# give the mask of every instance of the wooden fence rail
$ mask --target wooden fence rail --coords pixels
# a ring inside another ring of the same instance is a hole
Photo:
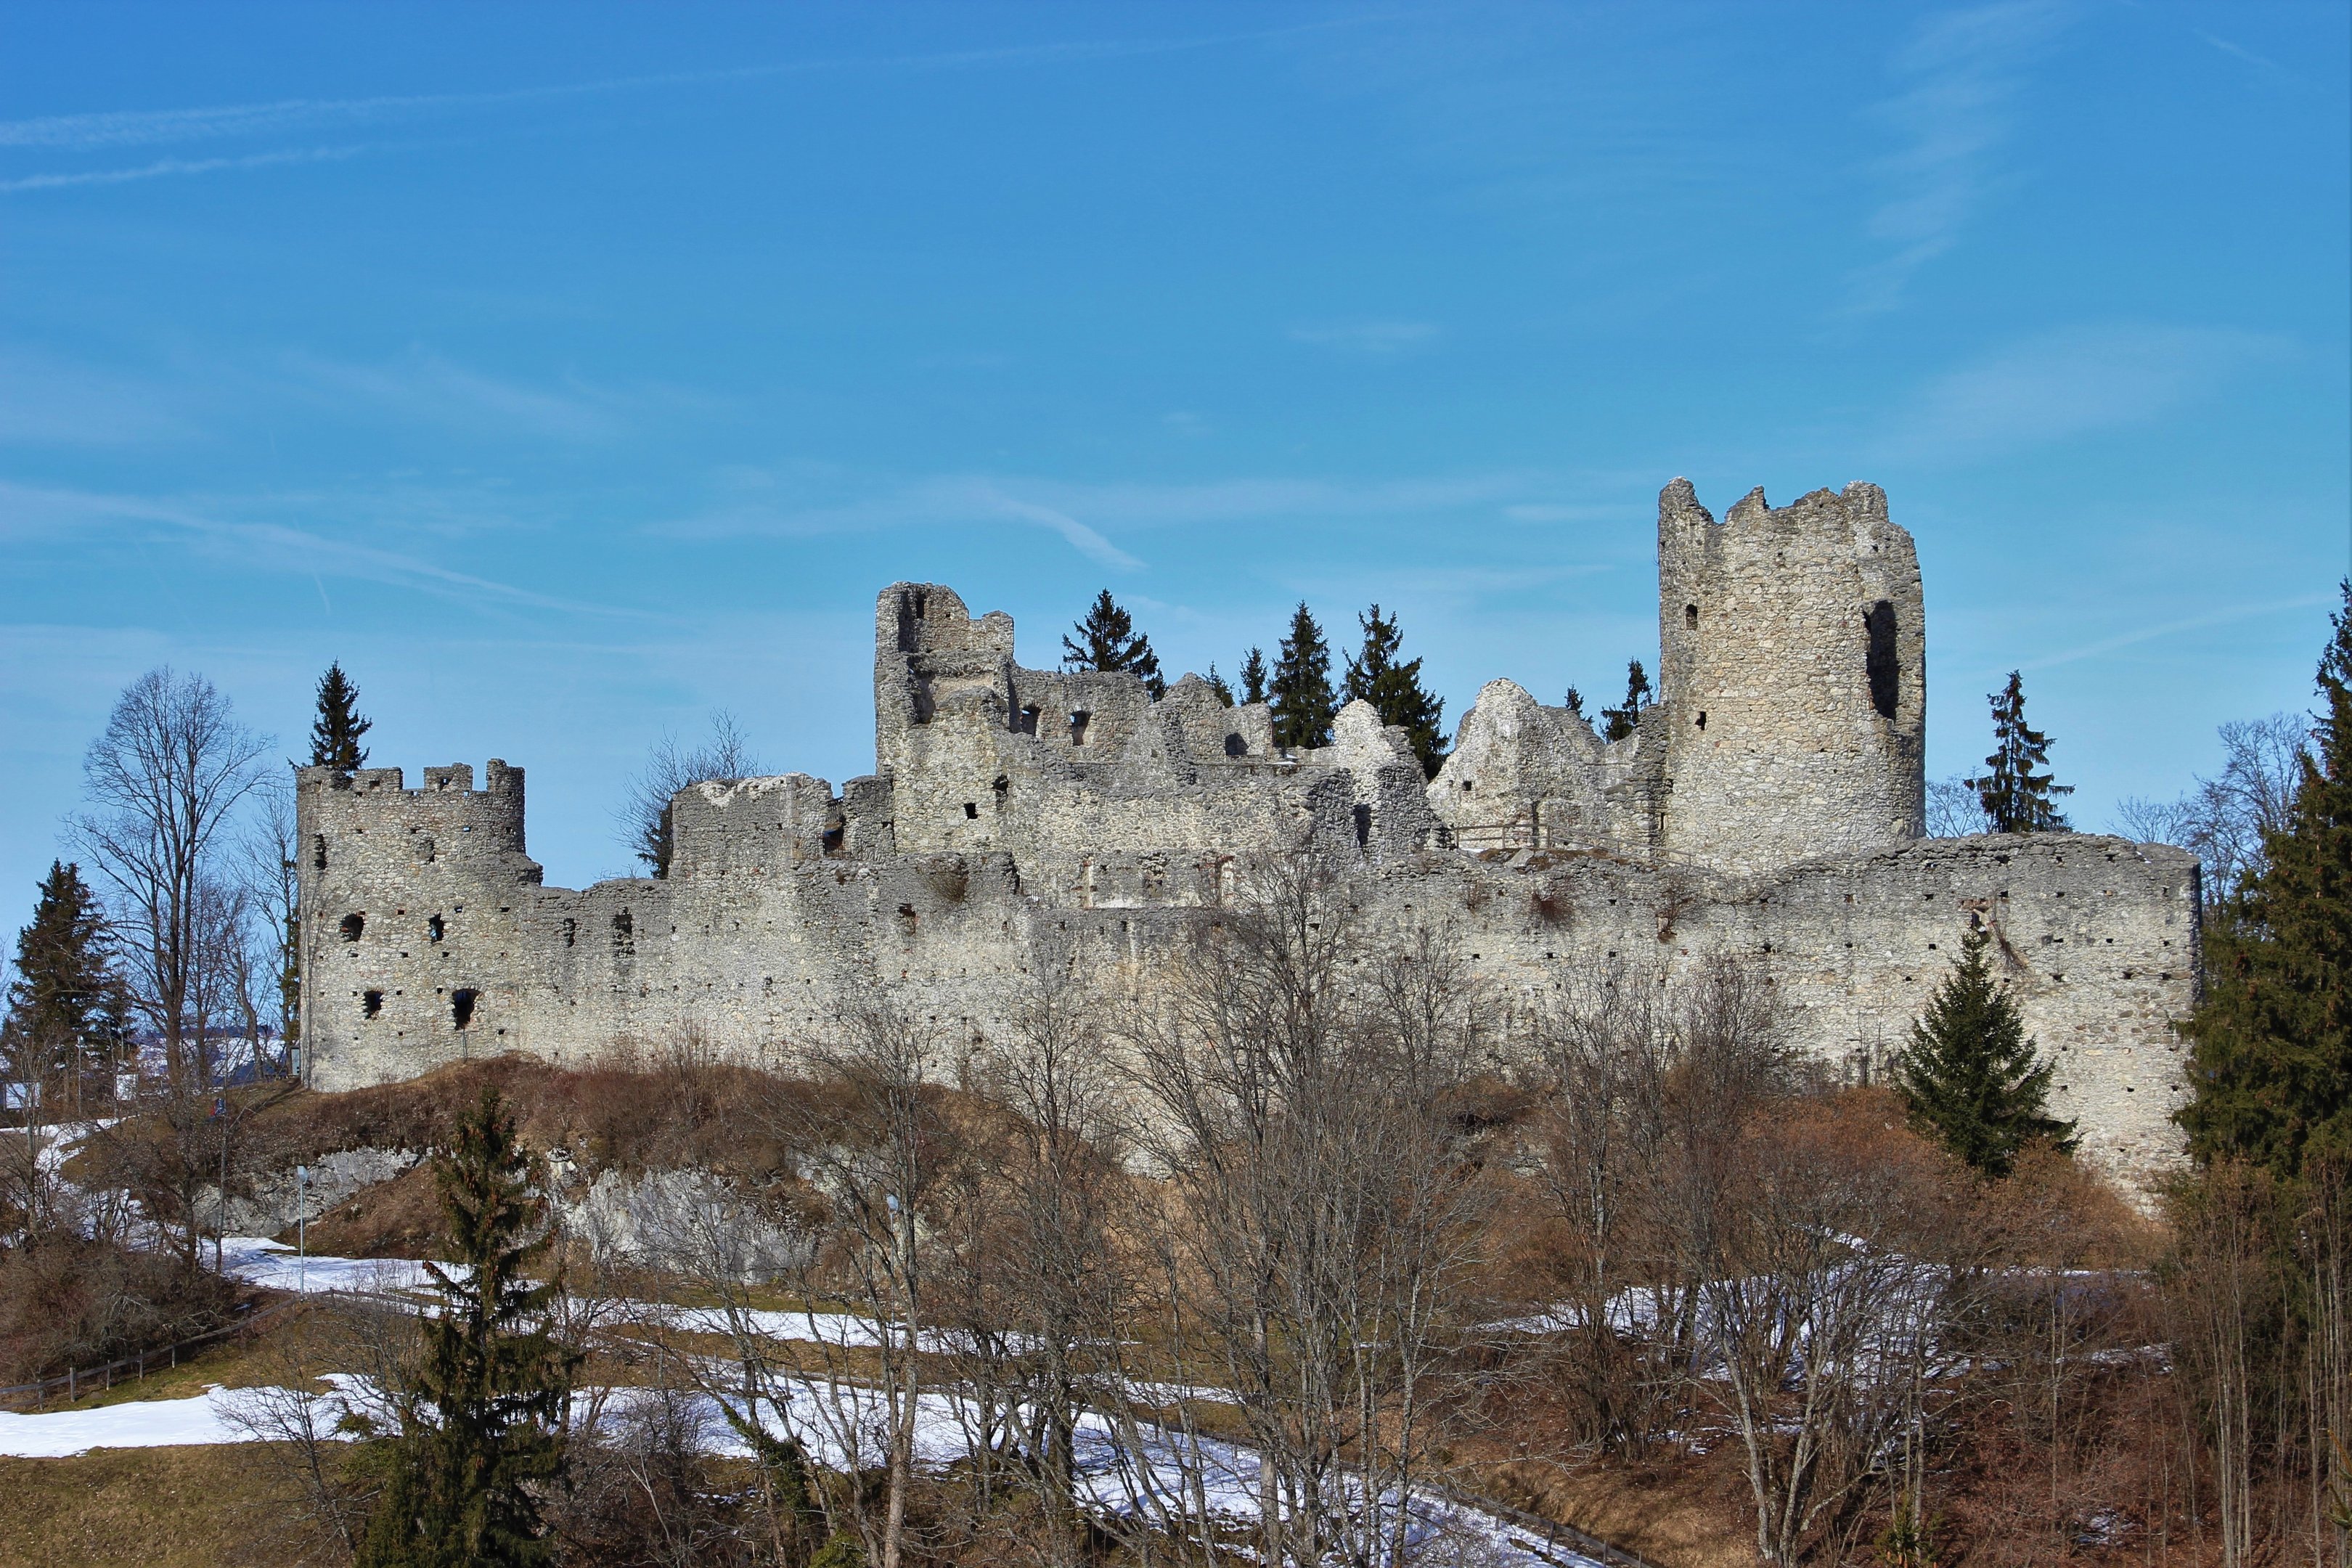
[[[142,1380],[150,1368],[175,1368],[181,1352],[226,1339],[248,1337],[259,1325],[300,1304],[299,1298],[272,1304],[203,1334],[95,1367],[69,1369],[67,1373],[29,1383],[0,1387],[0,1404],[38,1409],[61,1391],[69,1401],[95,1389],[110,1389],[117,1381]]]

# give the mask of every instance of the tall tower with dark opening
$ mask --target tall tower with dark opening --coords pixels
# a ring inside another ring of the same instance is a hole
[[[1661,492],[1659,521],[1661,692],[1668,783],[1661,847],[1669,857],[1754,872],[1818,857],[1852,855],[1919,837],[1924,833],[1924,603],[1916,550],[1909,533],[1889,521],[1884,491],[1865,482],[1815,491],[1780,510],[1769,507],[1760,488],[1739,501],[1718,524],[1680,478]]]

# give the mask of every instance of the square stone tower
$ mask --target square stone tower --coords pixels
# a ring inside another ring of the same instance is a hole
[[[1659,520],[1661,700],[1656,721],[1667,726],[1664,853],[1734,871],[1758,871],[1827,856],[1854,856],[1924,835],[1924,603],[1916,550],[1909,533],[1889,521],[1884,491],[1866,482],[1815,491],[1775,510],[1757,489],[1717,522],[1681,478],[1661,492]]]

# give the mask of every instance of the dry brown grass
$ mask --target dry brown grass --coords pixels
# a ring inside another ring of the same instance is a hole
[[[0,1568],[94,1568],[98,1565],[138,1564],[140,1568],[211,1568],[216,1564],[288,1563],[284,1542],[268,1537],[253,1516],[253,1456],[237,1445],[96,1451],[67,1459],[0,1458]]]
[[[430,1167],[420,1163],[389,1181],[365,1188],[308,1224],[304,1245],[315,1255],[370,1258],[439,1258],[446,1256],[445,1224]],[[290,1226],[275,1239],[292,1245],[298,1237]]]
[[[1513,1464],[1502,1467],[1486,1484],[1491,1494],[1633,1551],[1664,1568],[1750,1568],[1757,1559],[1744,1483],[1727,1449],[1721,1456],[1647,1466],[1632,1463],[1593,1463],[1573,1468]]]

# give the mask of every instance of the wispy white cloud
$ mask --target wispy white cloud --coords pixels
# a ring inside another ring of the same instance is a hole
[[[1612,503],[1568,503],[1547,501],[1507,504],[1501,509],[1502,514],[1510,521],[1523,522],[1556,522],[1590,521],[1621,518],[1625,514],[1625,507]]]
[[[562,383],[552,388],[480,372],[420,347],[386,363],[363,363],[292,353],[281,362],[289,384],[298,395],[365,405],[375,410],[416,422],[478,427],[485,420],[503,428],[563,439],[584,439],[610,435],[621,426],[629,409],[644,399],[579,382]]]
[[[1901,137],[1903,149],[1879,165],[1888,194],[1866,224],[1870,237],[1889,247],[1888,254],[1859,273],[1852,309],[1865,312],[1895,308],[1916,271],[1951,248],[2005,179],[1998,155],[2017,129],[2017,100],[2030,71],[2069,19],[2064,0],[2005,0],[1997,4],[1937,16],[1924,24],[1894,62],[1895,75],[1906,85],[1897,96],[1874,105],[1870,112]]]
[[[295,98],[249,103],[161,110],[107,110],[0,121],[0,149],[29,149],[71,153],[214,141],[310,135],[327,131],[613,94],[856,69],[975,69],[1062,63],[1184,51],[1267,40],[1354,25],[1360,18],[1337,18],[1279,27],[1177,37],[1079,40],[881,57],[835,57],[750,65],[725,69],[653,74],[460,93],[374,95],[343,99]],[[132,168],[40,173],[0,182],[0,194],[129,182],[175,174],[194,174],[348,156],[364,149],[278,150],[245,157],[168,160]]]
[[[534,94],[525,93],[386,96],[341,100],[294,100],[173,110],[105,111],[0,121],[0,147],[38,148],[71,152],[182,143],[198,141],[305,133],[438,110],[510,101]]]
[[[0,444],[39,446],[108,447],[186,438],[198,429],[186,399],[177,389],[152,381],[22,349],[0,348]]]
[[[359,579],[474,603],[582,614],[637,617],[643,613],[549,595],[451,569],[420,557],[333,537],[273,521],[242,520],[192,502],[0,481],[0,542],[61,536],[85,540],[109,530],[171,534],[245,566],[293,574]]]
[[[1119,570],[1138,570],[1146,564],[1070,510],[1021,491],[1019,487],[980,476],[942,477],[889,489],[877,494],[843,502],[806,502],[778,495],[772,476],[749,477],[738,470],[724,477],[722,500],[696,513],[653,525],[650,531],[669,537],[701,540],[754,537],[811,537],[829,534],[876,532],[914,527],[1006,522],[1045,528],[1090,560]]]
[[[1011,498],[1122,530],[1287,518],[1384,517],[1418,512],[1495,507],[1545,487],[1541,475],[1501,473],[1355,481],[1264,477],[1181,483],[1087,482],[1014,476],[960,476],[928,479],[889,488],[876,498],[835,507],[793,507],[768,504],[717,513],[713,521],[690,521],[671,525],[672,529],[730,532],[729,516],[823,525],[861,520],[919,521]]]
[[[242,156],[189,159],[167,158],[134,167],[31,174],[0,181],[0,194],[96,185],[112,185],[157,178],[195,175],[228,170],[341,161],[372,150],[364,145],[344,145],[279,151]]]
[[[726,474],[722,498],[709,508],[652,525],[651,532],[679,538],[793,537],[997,521],[1023,522],[1049,529],[1092,560],[1128,570],[1145,564],[1118,541],[1150,530],[1249,522],[1370,521],[1419,515],[1496,517],[1525,499],[1559,493],[1557,477],[1515,472],[1358,481],[1259,477],[1189,483],[1083,482],[1017,476],[957,475],[877,484],[871,494],[845,501],[801,500],[773,475]],[[1563,515],[1557,502],[1530,502],[1543,520]],[[825,474],[821,481],[835,490],[855,479]],[[1638,516],[1640,508],[1631,500],[1615,510]],[[1607,509],[1597,504],[1577,514],[1601,515]]]
[[[1442,337],[1442,329],[1434,323],[1405,321],[1366,321],[1299,325],[1290,328],[1288,337],[1297,342],[1370,356],[1390,356],[1431,346]]]
[[[1074,549],[1102,564],[1126,570],[1140,569],[1144,563],[1108,541],[1099,531],[1061,510],[1005,493],[986,481],[973,481],[969,494],[971,504],[983,512],[1039,524],[1061,535]]]
[[[2336,594],[2315,593],[2266,602],[2238,605],[2140,627],[2071,648],[1980,671],[1975,679],[1996,679],[2009,668],[2038,670],[2092,659],[2129,647],[2184,634],[2338,602]]]
[[[2211,47],[2244,61],[2273,71],[2290,74],[2280,63],[2232,41],[2201,30],[2196,30],[2196,37]]]
[[[2210,394],[2248,367],[2291,353],[2293,344],[2279,336],[2232,330],[2120,323],[2067,328],[2011,344],[1935,379],[1901,412],[1880,445],[1881,456],[1898,461],[1964,461],[2147,423]]]
[[[563,443],[607,439],[677,414],[708,416],[724,402],[689,388],[657,383],[605,384],[570,375],[533,378],[499,374],[457,361],[422,345],[378,361],[327,358],[299,350],[265,357],[170,357],[132,369],[85,363],[41,351],[0,343],[0,445],[68,447],[122,446],[184,439],[233,416],[263,422],[292,413],[353,419],[376,428],[397,423],[480,436],[534,437]]]

